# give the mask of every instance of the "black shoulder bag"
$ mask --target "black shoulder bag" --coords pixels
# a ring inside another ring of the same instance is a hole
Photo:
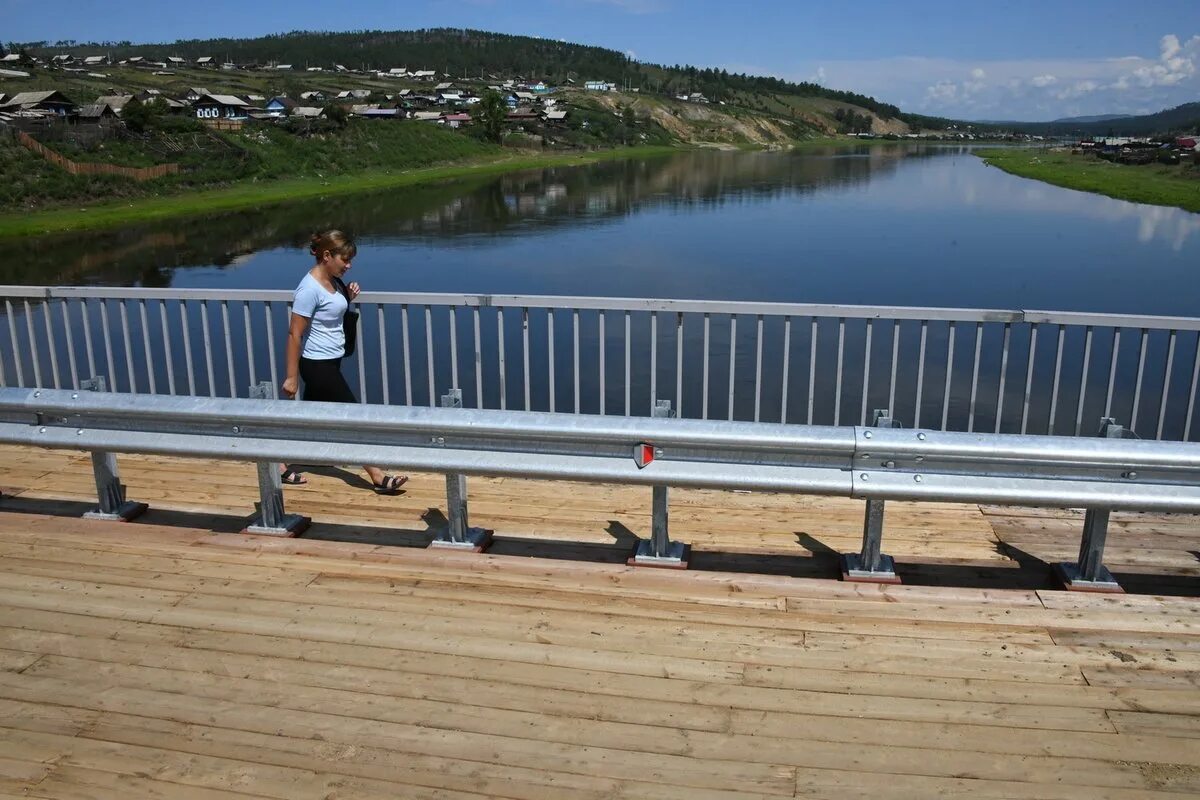
[[[347,309],[343,318],[343,327],[345,344],[344,349],[344,356],[348,357],[354,354],[356,345],[360,313],[354,309],[346,286],[342,280],[338,278],[333,279],[339,291],[347,300]]]

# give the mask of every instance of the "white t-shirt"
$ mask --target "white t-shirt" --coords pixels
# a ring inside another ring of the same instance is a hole
[[[312,360],[326,360],[344,357],[345,341],[343,326],[343,318],[349,304],[346,299],[338,290],[330,293],[308,272],[295,290],[292,308],[293,313],[309,319],[310,323],[302,353],[303,357]]]

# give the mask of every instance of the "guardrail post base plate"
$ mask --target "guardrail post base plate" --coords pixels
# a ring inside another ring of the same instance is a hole
[[[894,571],[894,559],[887,555],[880,554],[879,559],[878,570],[863,569],[860,554],[842,554],[841,559],[841,577],[843,581],[891,584],[898,584],[903,583]]]
[[[311,518],[294,514],[286,514],[280,520],[278,526],[267,526],[261,524],[261,517],[257,517],[254,522],[248,525],[240,532],[247,534],[265,535],[288,538],[298,536],[308,529],[311,523]]]
[[[493,536],[492,530],[475,527],[465,528],[461,541],[457,541],[447,538],[435,538],[429,543],[430,548],[455,550],[478,553],[482,553],[490,546]]]
[[[1101,566],[1094,580],[1081,579],[1078,565],[1068,562],[1061,562],[1054,565],[1054,573],[1067,591],[1074,591],[1100,593],[1123,594],[1124,591],[1106,567]]]
[[[97,520],[125,522],[131,521],[148,510],[148,504],[142,502],[124,501],[111,512],[105,512],[98,508],[84,513],[82,518]]]
[[[627,560],[627,565],[684,570],[688,568],[688,559],[690,555],[690,546],[682,542],[674,541],[669,542],[664,552],[656,556],[654,544],[651,540],[640,540],[633,556]]]

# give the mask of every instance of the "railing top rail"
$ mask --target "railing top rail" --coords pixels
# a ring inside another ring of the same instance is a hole
[[[761,316],[934,321],[976,323],[1027,323],[1124,328],[1164,329],[1182,331],[1200,331],[1200,318],[1165,316],[1049,311],[1041,310],[885,306],[609,297],[497,294],[369,292],[360,295],[361,301],[389,305],[489,307],[619,311]],[[289,302],[293,295],[291,290],[171,289],[146,288],[70,286],[64,287],[0,285],[0,296],[12,299],[106,299],[196,301],[204,300]]]

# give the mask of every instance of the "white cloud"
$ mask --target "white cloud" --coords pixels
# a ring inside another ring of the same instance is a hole
[[[1109,113],[1136,113],[1145,108],[1161,110],[1200,98],[1200,35],[1169,34],[1147,43],[1148,54],[1082,59],[1050,59],[974,62],[918,57],[901,57],[871,60],[823,62],[822,69],[828,73],[827,87],[857,91],[894,104],[904,97],[914,98],[916,104],[902,108],[940,116],[974,119],[1012,119],[1045,120],[1068,116]],[[796,73],[795,80],[808,80],[815,67]]]

